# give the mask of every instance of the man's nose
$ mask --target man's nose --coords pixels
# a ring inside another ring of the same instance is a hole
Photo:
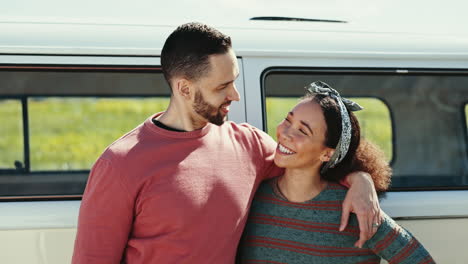
[[[240,99],[240,95],[237,89],[235,84],[233,84],[232,88],[228,97],[229,101],[239,101]]]

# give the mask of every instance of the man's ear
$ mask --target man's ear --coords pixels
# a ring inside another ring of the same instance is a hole
[[[328,162],[331,158],[335,151],[335,150],[331,148],[327,148],[322,154],[320,158],[322,162]]]
[[[193,94],[192,83],[188,80],[184,78],[179,78],[175,80],[174,85],[174,93],[178,93],[177,94],[185,99],[190,100]]]

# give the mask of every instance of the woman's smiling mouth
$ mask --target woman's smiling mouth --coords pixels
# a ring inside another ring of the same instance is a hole
[[[280,144],[278,144],[278,148],[276,149],[278,149],[280,153],[289,155],[297,153],[293,151]]]

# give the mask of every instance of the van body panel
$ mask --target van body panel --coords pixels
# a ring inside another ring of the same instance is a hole
[[[71,228],[73,229],[77,227],[78,215],[80,205],[80,201],[36,201],[32,202],[4,202],[0,203],[0,210],[2,213],[2,219],[0,222],[0,232],[8,230],[22,230],[45,229],[64,229]]]
[[[322,30],[299,30],[292,28],[288,30],[263,30],[253,26],[247,29],[227,27],[220,27],[220,30],[231,36],[233,40],[233,46],[238,56],[270,57],[326,57],[371,58],[416,59],[437,59],[446,58],[460,60],[466,60],[468,53],[466,49],[468,42],[468,36],[459,35],[451,36],[432,34],[424,34],[364,32],[349,30],[327,32]],[[166,37],[172,32],[174,26],[140,25],[117,25],[57,24],[1,23],[0,32],[3,36],[0,42],[0,54],[12,54],[99,55],[136,56],[156,56],[160,53]]]
[[[21,264],[25,263],[32,264],[58,264],[71,263],[73,251],[74,240],[76,233],[76,228],[45,229],[21,229],[7,230],[0,231],[1,237],[0,245],[2,248],[1,258],[3,263],[16,263]]]
[[[391,69],[403,75],[409,69],[452,70],[468,70],[468,34],[445,35],[439,32],[429,33],[416,33],[384,31],[351,25],[313,25],[302,23],[289,23],[276,26],[263,22],[257,24],[246,22],[235,26],[219,26],[221,31],[230,35],[238,58],[240,75],[235,83],[241,96],[241,101],[233,104],[228,118],[237,122],[247,122],[265,130],[264,89],[265,76],[272,68],[291,69],[305,69],[316,68]],[[92,21],[83,23],[73,22],[66,23],[40,20],[34,22],[11,19],[0,23],[0,67],[22,67],[44,65],[55,67],[68,66],[120,66],[139,67],[160,65],[159,55],[165,39],[178,23],[174,22],[162,26],[156,23],[140,24],[96,23]],[[0,197],[0,247],[2,251],[0,258],[4,263],[70,263],[80,202],[70,200],[80,196],[71,197],[56,195],[39,199],[54,199],[54,201],[39,201],[21,197]],[[447,190],[441,191],[427,190],[399,192],[389,191],[380,206],[392,217],[418,237],[439,263],[464,263],[468,257],[468,252],[464,249],[468,235],[468,189],[463,187],[458,190]],[[29,177],[25,175],[0,174],[0,182],[10,182],[20,177]],[[16,92],[4,88],[0,98],[14,96]]]
[[[48,55],[14,55],[0,54],[0,64],[39,65],[43,64],[44,65],[143,65],[160,65],[160,57],[135,57],[113,56],[104,56],[100,57],[94,56],[68,56],[56,55],[52,56]]]
[[[6,218],[2,217],[0,229],[0,245],[3,249],[1,256],[4,263],[40,263],[57,264],[70,263],[73,250],[80,201],[62,201],[60,202],[21,202],[21,207],[16,203],[0,203],[0,210]],[[434,219],[426,219],[422,218],[409,220],[397,220],[399,224],[406,228],[422,242],[438,263],[445,263],[464,264],[468,256],[465,249],[468,232],[468,216],[457,218],[446,218],[442,217]],[[382,208],[391,216],[396,209],[392,209],[393,197],[389,197],[388,202],[382,201]],[[401,202],[395,205],[397,211],[401,211]],[[417,208],[417,202],[411,200],[414,206],[407,211]],[[408,213],[405,215],[415,215],[415,213]],[[429,200],[426,207],[430,207]],[[20,223],[17,219],[23,219]]]

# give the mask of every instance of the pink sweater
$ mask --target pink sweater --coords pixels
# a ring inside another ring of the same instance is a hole
[[[145,264],[154,263],[233,263],[238,243],[245,224],[252,198],[260,182],[268,176],[275,176],[282,172],[273,165],[273,156],[276,144],[267,134],[247,124],[238,125],[232,122],[227,122],[221,126],[209,124],[202,129],[190,132],[173,132],[156,127],[151,121],[152,117],[142,124],[109,146],[97,161],[91,171],[81,205],[72,264],[119,263],[123,260],[128,264],[139,263]]]

